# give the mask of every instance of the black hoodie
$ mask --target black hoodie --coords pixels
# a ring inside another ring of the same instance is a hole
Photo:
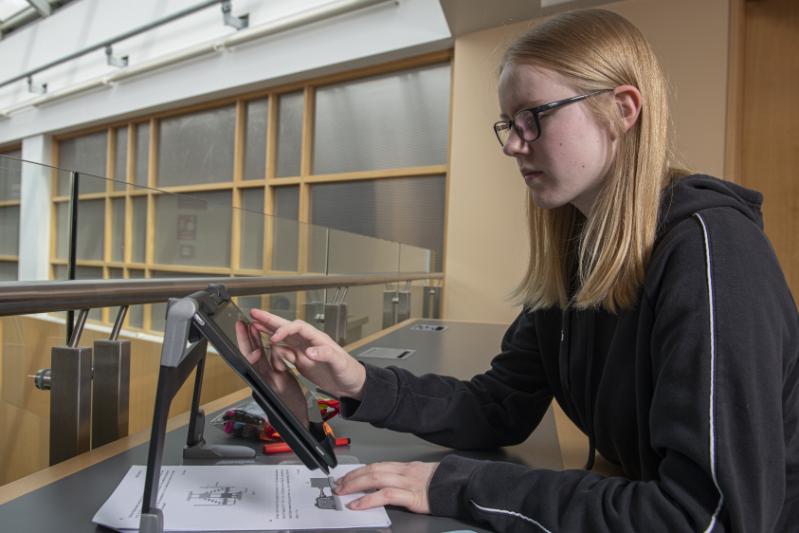
[[[431,513],[481,522],[498,531],[644,531],[648,532],[705,531],[765,532],[799,531],[799,317],[773,250],[763,232],[760,194],[708,176],[684,177],[665,192],[660,214],[660,229],[636,308],[614,314],[599,310],[546,309],[533,312],[522,311],[507,332],[489,370],[467,381],[436,375],[415,376],[402,369],[368,367],[363,402],[345,401],[345,415],[382,427],[411,432],[437,444],[463,449],[484,449],[523,442],[536,427],[554,397],[570,418],[590,437],[592,464],[594,448],[621,468],[625,477],[605,477],[587,470],[554,471],[501,462],[479,461],[450,454],[438,467],[428,489]]]

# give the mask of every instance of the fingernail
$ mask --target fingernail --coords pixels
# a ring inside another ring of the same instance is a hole
[[[352,509],[356,509],[360,508],[361,505],[360,500],[355,500],[346,505],[348,508]]]
[[[310,357],[316,357],[318,354],[317,349],[312,347],[306,350],[306,354]]]

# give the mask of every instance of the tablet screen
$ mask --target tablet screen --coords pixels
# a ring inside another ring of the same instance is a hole
[[[238,336],[245,332],[248,337],[243,346],[261,350],[261,358],[267,358],[270,347],[268,337],[264,340],[252,325],[248,316],[229,299],[204,291],[195,295],[203,302],[195,316],[195,322],[199,329],[231,367],[244,378],[253,390],[253,396],[266,413],[270,423],[277,429],[281,436],[309,468],[319,467],[326,471],[337,463],[328,437],[320,421],[317,399],[289,373],[282,375],[282,387],[270,386],[269,379],[250,363],[240,348]],[[257,366],[268,365],[266,359]],[[239,327],[237,336],[237,322],[245,326]]]

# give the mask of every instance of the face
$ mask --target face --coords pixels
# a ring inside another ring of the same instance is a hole
[[[607,128],[600,125],[584,100],[544,113],[540,116],[541,136],[533,142],[525,142],[513,130],[503,148],[503,153],[516,159],[519,169],[535,203],[542,208],[555,208],[571,203],[584,214],[588,214],[612,162],[615,145]],[[564,78],[552,70],[526,64],[509,64],[502,71],[499,82],[499,101],[502,120],[510,120],[519,110],[578,95],[574,89],[568,86]],[[593,98],[608,98],[608,95],[599,95]]]

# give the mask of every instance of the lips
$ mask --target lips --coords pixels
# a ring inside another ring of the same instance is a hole
[[[541,171],[530,169],[524,169],[524,167],[521,171],[523,177],[526,183],[530,183],[532,181],[543,176],[543,172]]]

